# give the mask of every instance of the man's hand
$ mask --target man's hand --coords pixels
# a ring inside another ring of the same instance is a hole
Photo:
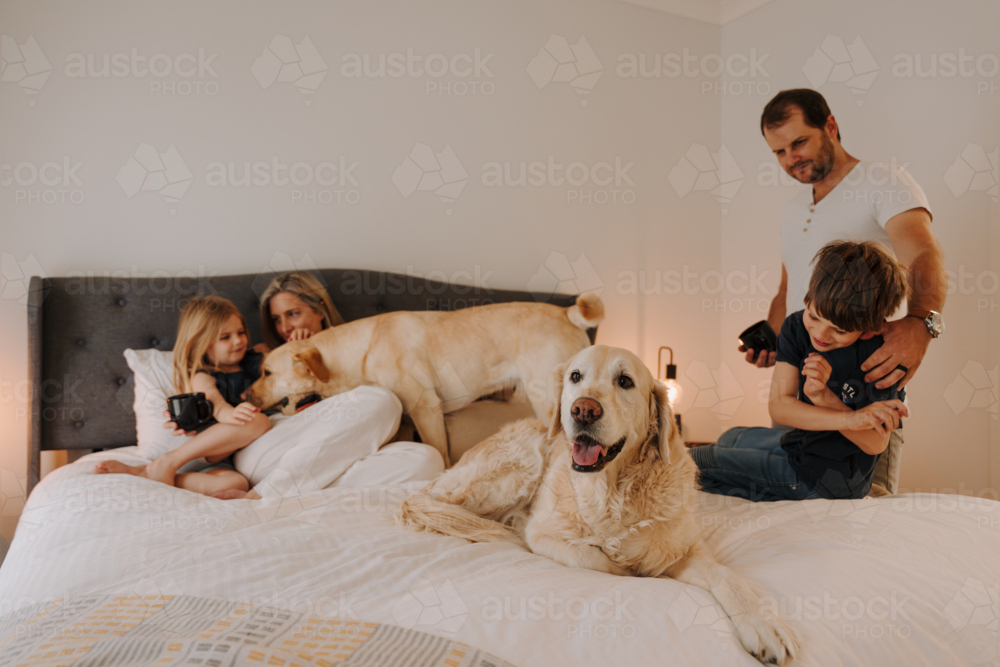
[[[747,362],[760,368],[768,368],[774,366],[776,357],[776,351],[767,352],[766,350],[761,350],[759,355],[755,358],[756,351],[752,348],[747,348],[741,344],[737,351],[746,353],[745,358]]]
[[[895,398],[890,400],[873,403],[848,415],[848,430],[863,430],[873,429],[881,436],[886,437],[898,427],[900,418],[909,416],[908,410],[904,403]]]
[[[884,344],[870,356],[861,366],[861,370],[866,372],[865,382],[869,383],[877,381],[876,389],[884,389],[899,381],[899,389],[904,388],[921,364],[931,338],[924,322],[917,317],[906,317],[902,319],[886,323],[883,333]],[[867,339],[873,336],[866,333],[861,339]],[[900,365],[908,370],[897,369]]]
[[[815,404],[820,403],[820,397],[825,394],[832,371],[832,367],[826,359],[816,352],[812,352],[807,357],[801,372],[806,378],[803,388],[803,393]]]

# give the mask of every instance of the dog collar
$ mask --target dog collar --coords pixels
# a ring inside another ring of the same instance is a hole
[[[305,396],[296,403],[295,407],[295,411],[298,412],[322,400],[322,396],[317,393],[312,393]],[[288,395],[268,409],[287,407],[290,402]]]
[[[313,393],[307,395],[297,402],[295,406],[295,411],[299,412],[312,405],[321,401],[322,397],[317,393]],[[287,396],[286,398],[286,405],[287,403]]]
[[[606,455],[604,454],[599,455],[598,460],[593,464],[589,466],[580,466],[574,461],[572,464],[573,469],[578,472],[589,473],[601,471],[606,464],[614,460],[621,451],[627,438],[623,437],[620,441],[610,447]]]

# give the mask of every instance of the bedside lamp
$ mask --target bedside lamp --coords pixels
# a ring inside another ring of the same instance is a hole
[[[676,379],[676,366],[673,362],[673,352],[671,348],[666,346],[661,346],[658,355],[658,368],[657,379],[661,381],[666,387],[668,391],[668,401],[672,409],[679,403],[682,396],[682,388]],[[670,354],[669,361],[665,368],[662,362],[662,354],[663,350],[668,350]],[[665,378],[660,376],[660,369],[663,369],[665,373]]]
[[[667,390],[668,402],[673,411],[682,398],[682,388],[676,378],[677,371],[676,366],[673,362],[673,353],[672,348],[665,346],[660,346],[658,355],[657,379],[663,383]],[[669,362],[664,366],[662,362],[662,352],[665,350],[669,351]],[[681,421],[680,414],[675,412],[675,420],[679,429],[681,428]],[[666,377],[660,377],[661,369]]]

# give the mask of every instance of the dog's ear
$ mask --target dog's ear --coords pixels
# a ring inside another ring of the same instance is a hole
[[[323,362],[322,356],[318,349],[313,346],[295,354],[293,358],[295,362],[302,363],[313,376],[321,382],[328,382],[330,378],[329,371]]]
[[[561,400],[563,388],[563,379],[567,365],[562,363],[555,370],[553,376],[550,391],[554,392],[554,396],[550,402],[553,414],[550,415],[550,420],[549,437],[552,438],[556,437],[562,429],[561,418]]]
[[[658,381],[654,381],[649,403],[651,432],[655,427],[658,440],[658,447],[661,458],[669,464],[671,462],[670,453],[671,444],[675,438],[679,436],[673,414],[668,401],[668,392],[665,386]]]

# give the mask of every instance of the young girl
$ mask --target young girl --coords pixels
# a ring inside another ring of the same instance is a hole
[[[242,400],[243,393],[259,376],[263,354],[249,350],[249,340],[244,319],[233,303],[219,296],[193,297],[182,310],[173,354],[174,380],[177,393],[202,392],[214,407],[213,415],[216,422],[176,449],[143,466],[130,466],[114,460],[95,464],[94,472],[98,474],[116,473],[137,475],[203,494],[228,498],[244,497],[249,488],[248,480],[229,466],[212,466],[255,440],[271,428],[271,421],[251,404]],[[169,421],[167,427],[175,426]]]

